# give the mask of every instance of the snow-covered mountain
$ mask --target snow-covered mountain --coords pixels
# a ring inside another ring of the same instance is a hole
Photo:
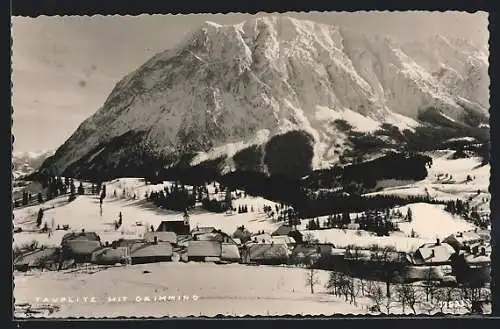
[[[28,175],[39,169],[45,160],[54,154],[54,152],[49,150],[50,151],[25,152],[13,152],[12,157],[12,171],[14,179],[24,176]]]
[[[419,43],[403,44],[386,37],[372,38],[338,27],[281,16],[253,18],[238,25],[223,25],[207,22],[190,34],[175,47],[156,55],[117,84],[101,108],[84,122],[44,165],[43,169],[74,176],[94,171],[111,172],[115,175],[140,174],[141,168],[151,163],[172,164],[187,155],[192,165],[223,155],[232,156],[246,147],[264,144],[274,136],[299,129],[310,137],[313,150],[312,167],[319,168],[337,161],[348,144],[345,135],[334,123],[336,119],[346,120],[355,130],[368,132],[377,130],[383,122],[411,130],[421,124],[422,113],[461,125],[475,125],[487,123],[489,106],[488,95],[487,53],[465,41],[451,41],[439,36]],[[231,168],[232,163],[230,158],[226,164]]]

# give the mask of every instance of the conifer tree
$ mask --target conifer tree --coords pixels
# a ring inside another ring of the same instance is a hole
[[[36,220],[37,227],[41,227],[39,226],[41,225],[44,214],[44,212],[42,208],[40,208],[37,216],[37,222]]]
[[[408,222],[412,222],[413,217],[412,212],[410,207],[409,206],[406,217]]]
[[[75,192],[76,188],[75,190],[75,186],[72,180],[70,183],[70,194],[68,198],[69,203],[70,202],[74,200],[75,200],[76,197]]]
[[[79,195],[83,195],[84,193],[84,188],[82,182],[80,182],[78,189],[78,193]]]

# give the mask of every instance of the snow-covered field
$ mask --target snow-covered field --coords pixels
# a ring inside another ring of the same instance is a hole
[[[306,282],[307,269],[263,266],[247,266],[238,264],[220,265],[209,263],[176,263],[166,262],[113,268],[91,274],[83,273],[43,272],[16,275],[14,295],[17,304],[28,303],[32,305],[51,304],[60,304],[60,310],[50,315],[41,315],[52,317],[72,317],[163,316],[214,316],[218,314],[240,316],[246,315],[345,314],[367,313],[368,300],[360,297],[357,307],[326,293],[325,286],[328,276],[327,271],[317,271],[319,283],[315,288],[315,293],[311,294]],[[41,300],[37,301],[37,297],[42,298],[79,298],[79,302],[54,303]],[[127,297],[127,301],[109,303],[108,298]],[[181,296],[181,300],[169,301],[168,296]],[[182,300],[183,296],[188,296],[190,300]],[[95,302],[90,301],[91,296],[95,298]],[[144,301],[147,296],[151,301]],[[166,302],[159,297],[167,298]],[[84,303],[84,297],[89,298]]]

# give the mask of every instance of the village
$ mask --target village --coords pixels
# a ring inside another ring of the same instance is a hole
[[[36,210],[36,220],[15,227],[14,270],[22,274],[37,271],[77,271],[92,268],[103,270],[111,267],[158,263],[209,263],[226,266],[234,264],[245,266],[269,266],[307,269],[304,282],[309,283],[311,295],[316,289],[315,271],[328,271],[330,275],[327,285],[332,294],[337,294],[355,302],[353,280],[361,284],[362,295],[370,296],[370,311],[384,312],[381,300],[398,287],[418,287],[429,296],[439,289],[462,291],[467,295],[468,311],[484,312],[483,305],[488,304],[491,261],[490,231],[486,229],[474,228],[437,237],[432,243],[427,239],[410,249],[377,243],[377,238],[393,238],[370,228],[359,229],[363,218],[373,218],[385,228],[390,222],[393,230],[399,230],[397,226],[412,223],[412,210],[383,210],[364,213],[336,214],[319,219],[297,219],[291,207],[261,199],[257,203],[243,191],[232,191],[215,182],[202,187],[185,186],[174,182],[151,184],[142,179],[131,180],[135,185],[127,184],[127,179],[120,179],[100,186],[80,181],[79,187],[70,179],[66,194],[57,194],[50,198],[27,196],[19,208],[31,209],[32,218],[37,207],[52,203],[52,208]],[[160,215],[156,223],[128,219],[126,209],[113,216],[117,219],[107,223],[108,229],[101,229],[103,222],[96,226],[50,218],[50,211],[84,198],[92,202],[97,217],[106,214],[108,204],[124,199],[161,209],[167,195],[175,196],[174,191],[190,191],[194,199],[186,201],[190,206],[181,211],[181,207],[164,221]],[[320,241],[313,233],[323,231],[352,232],[350,242]],[[222,225],[203,225],[203,216],[207,207],[216,208],[212,213],[227,219]],[[272,226],[255,224],[250,220],[238,222],[236,218],[245,216],[262,218],[260,222],[272,222]],[[448,291],[447,306],[457,300]],[[408,237],[420,242],[413,230]],[[437,294],[431,298],[437,306],[440,302]],[[364,237],[373,243],[356,243]],[[370,282],[380,282],[377,288],[370,287]],[[408,297],[408,290],[401,293]]]

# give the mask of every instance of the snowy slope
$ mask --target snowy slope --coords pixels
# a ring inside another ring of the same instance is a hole
[[[175,162],[182,154],[197,153],[202,158],[214,158],[222,153],[230,155],[246,145],[262,142],[262,135],[266,138],[292,130],[303,130],[313,137],[315,155],[312,164],[315,169],[338,159],[329,152],[329,146],[336,142],[340,135],[332,123],[337,119],[343,119],[362,130],[375,130],[380,123],[387,122],[396,124],[401,128],[410,128],[418,125],[419,111],[433,107],[452,120],[463,121],[468,114],[463,108],[464,101],[474,105],[473,111],[488,112],[485,84],[473,82],[485,78],[486,56],[478,51],[473,54],[477,57],[456,57],[455,62],[463,63],[463,70],[454,69],[459,81],[472,69],[478,77],[461,88],[465,91],[457,95],[453,85],[434,75],[434,68],[425,66],[419,52],[415,61],[411,47],[404,47],[385,37],[370,39],[338,27],[280,16],[254,18],[237,25],[223,25],[207,22],[183,40],[177,46],[156,55],[117,84],[102,107],[92,116],[88,118],[44,166],[73,176],[85,168],[97,171],[106,168],[122,168],[135,161],[149,159],[170,163]],[[442,50],[442,58],[455,57],[455,52]],[[439,43],[435,47],[447,48]]]
[[[23,228],[23,232],[14,236],[14,247],[36,240],[45,245],[58,246],[66,231],[56,229],[51,236],[35,232],[35,223],[38,211],[42,207],[44,211],[43,222],[47,222],[48,226],[69,225],[71,231],[78,232],[82,229],[98,232],[103,242],[107,241],[111,242],[120,238],[141,238],[147,229],[152,225],[156,229],[161,222],[167,220],[183,220],[183,213],[160,209],[145,199],[145,193],[162,190],[166,186],[170,186],[169,182],[156,185],[146,185],[142,179],[136,178],[125,178],[106,183],[107,196],[104,202],[101,214],[98,196],[84,195],[69,203],[67,196],[57,198],[40,205],[14,209],[14,226]],[[241,204],[247,205],[249,209],[254,208],[254,212],[232,215],[212,213],[205,211],[199,207],[190,212],[190,227],[203,226],[213,226],[231,235],[242,224],[252,232],[263,230],[271,234],[280,224],[271,221],[263,211],[263,205],[275,207],[275,203],[259,197],[249,197],[233,201],[236,208]],[[118,230],[114,230],[114,223],[118,218],[120,211],[124,222]],[[209,186],[209,192],[213,194],[213,187]],[[141,222],[142,226],[136,226],[137,222]],[[132,199],[135,193],[137,199]]]

